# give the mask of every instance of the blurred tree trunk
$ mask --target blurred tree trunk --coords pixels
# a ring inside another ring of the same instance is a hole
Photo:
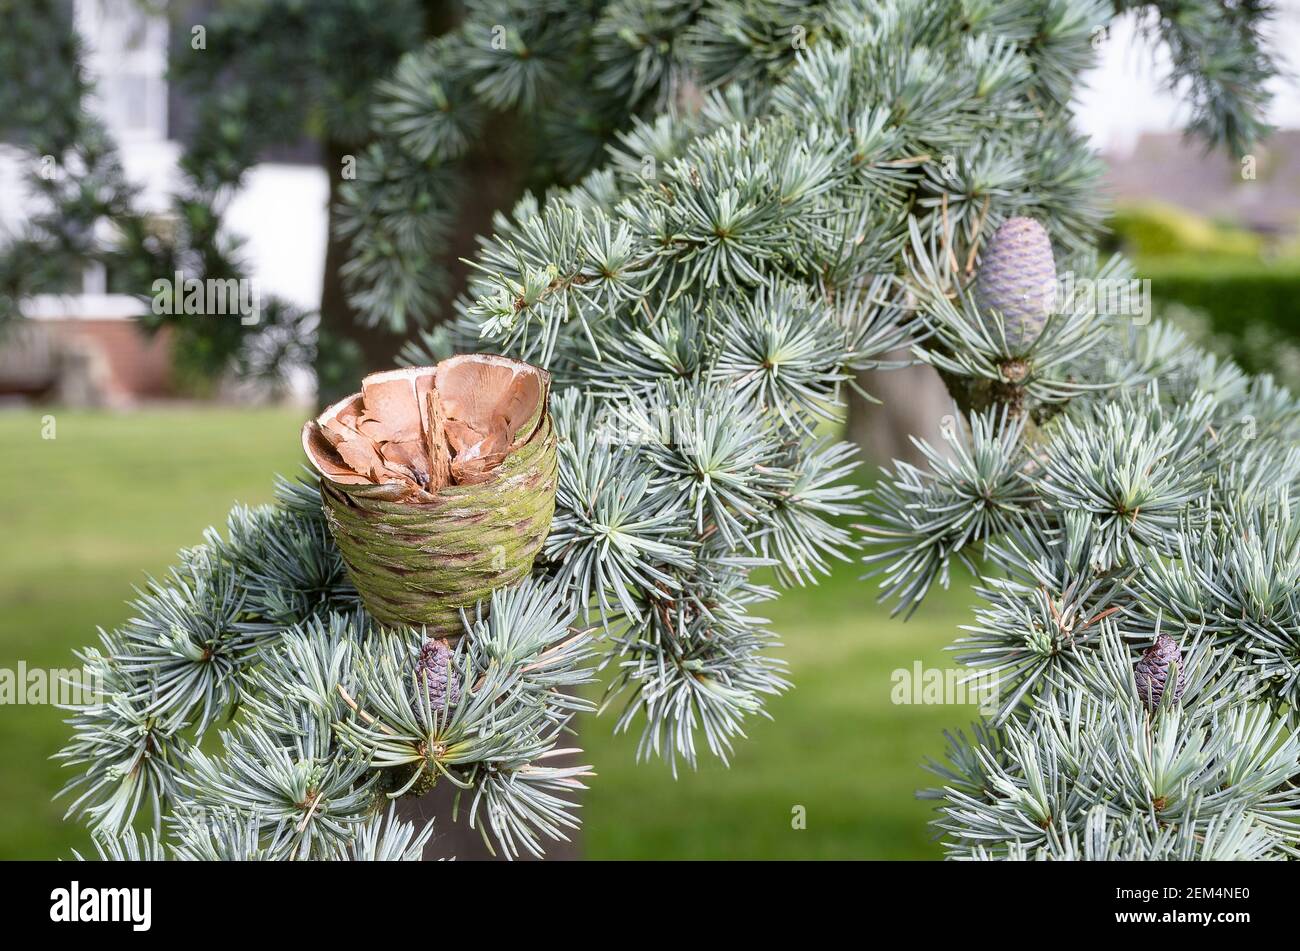
[[[462,167],[466,179],[456,225],[451,234],[447,253],[443,261],[450,279],[449,296],[443,303],[443,315],[450,315],[455,298],[464,291],[471,271],[462,259],[472,258],[477,248],[477,235],[492,233],[492,215],[499,210],[508,211],[519,197],[530,160],[524,150],[480,147],[464,159]],[[462,797],[457,821],[451,819],[457,789],[451,783],[443,782],[419,799],[404,799],[399,802],[399,813],[403,819],[421,824],[434,818],[434,835],[425,850],[425,860],[453,858],[460,860],[502,860],[504,856],[492,854],[483,842],[482,834],[467,825],[468,797]],[[569,830],[570,842],[544,842],[547,859],[575,859],[581,857],[580,830]],[[483,141],[495,143],[514,140],[515,125],[509,118],[499,117]],[[383,345],[372,343],[371,355],[377,357],[384,353]],[[340,397],[356,389],[359,377],[353,376],[349,388],[340,393]],[[578,762],[565,756],[562,763]]]
[[[360,378],[367,373],[391,367],[404,339],[382,327],[364,327],[357,322],[355,312],[347,300],[340,271],[349,254],[348,244],[335,235],[335,211],[342,182],[343,163],[346,156],[359,156],[361,147],[350,147],[332,141],[324,146],[326,174],[329,182],[328,230],[321,299],[316,364],[318,389],[317,400],[323,407],[358,389]]]
[[[359,325],[344,293],[339,270],[348,257],[348,246],[333,235],[333,214],[341,181],[342,158],[347,154],[360,155],[364,146],[345,147],[335,142],[326,149],[326,169],[330,183],[330,230],[323,280],[317,364],[319,402],[325,404],[355,391],[363,374],[392,366],[408,336]],[[449,279],[449,292],[441,310],[444,316],[451,315],[453,302],[466,288],[471,269],[461,260],[475,256],[478,235],[492,233],[492,215],[499,210],[508,211],[519,197],[533,160],[512,117],[497,117],[479,145],[459,162],[465,179],[457,221],[449,238],[447,252],[443,260]],[[463,797],[458,822],[451,819],[456,787],[445,781],[420,799],[402,799],[398,806],[402,818],[422,823],[435,818],[435,833],[425,851],[425,860],[454,857],[461,860],[494,858],[477,831],[467,825],[468,800]],[[431,37],[448,31],[459,18],[458,4],[432,0],[426,7],[427,34]],[[580,857],[580,832],[570,831],[570,842],[546,842],[547,859]],[[502,142],[516,144],[509,148],[500,147]]]
[[[874,464],[887,465],[896,459],[923,466],[923,458],[908,437],[923,439],[937,448],[945,448],[940,429],[943,417],[954,413],[953,404],[941,379],[932,367],[921,365],[895,369],[863,371],[857,375],[858,385],[882,403],[870,403],[857,394],[850,392],[845,437],[861,447],[866,457]],[[899,350],[886,355],[887,360],[904,360],[909,358],[908,351]]]
[[[346,155],[359,155],[360,148],[331,143],[326,149],[326,171],[330,181],[329,231],[322,288],[316,369],[318,380],[318,401],[323,407],[356,390],[364,374],[392,367],[401,348],[411,335],[397,335],[382,327],[364,327],[356,321],[356,313],[347,301],[339,269],[349,257],[348,243],[334,236],[334,212],[341,183],[342,162]],[[472,258],[477,248],[476,236],[491,233],[492,214],[499,210],[508,210],[519,197],[526,167],[516,151],[479,148],[466,157],[463,164],[466,181],[456,226],[452,229],[443,263],[449,277],[449,293],[442,306],[443,316],[451,313],[453,301],[465,290],[470,270],[461,259]],[[491,137],[492,141],[510,140],[512,129],[508,119],[498,119]]]
[[[465,290],[470,271],[461,258],[472,258],[477,248],[477,235],[492,233],[492,215],[499,210],[509,210],[521,193],[528,158],[518,150],[478,148],[462,162],[466,179],[458,220],[450,238],[444,264],[450,279],[449,296],[443,303],[443,315],[450,314],[454,299]],[[451,820],[457,787],[444,781],[419,799],[401,799],[397,807],[402,818],[422,825],[430,819],[435,819],[434,835],[425,849],[425,859],[502,860],[487,849],[480,833],[467,825],[468,797],[462,797],[457,821]],[[355,369],[342,382],[344,386],[334,399],[356,390],[363,372],[390,366],[406,338],[358,327],[343,297],[337,265],[346,259],[346,251],[332,237],[326,259],[325,288],[322,297],[322,333],[326,328],[327,294],[332,331],[352,337],[366,367]],[[569,831],[570,842],[546,842],[546,859],[574,859],[580,857],[580,831]],[[508,119],[498,119],[487,139],[496,142],[511,140],[512,125]],[[338,176],[331,177],[331,206]],[[340,168],[337,159],[331,168]]]
[[[360,379],[367,373],[392,367],[407,337],[384,329],[364,327],[355,320],[355,312],[347,301],[340,270],[349,256],[348,243],[334,236],[335,212],[342,183],[343,158],[352,154],[359,162],[368,142],[326,142],[322,148],[329,188],[327,249],[324,266],[315,370],[317,375],[318,403],[324,406],[356,390]],[[462,16],[461,4],[447,0],[428,0],[424,5],[424,37],[431,39],[452,29]],[[455,262],[465,249],[456,246]],[[452,299],[459,291],[459,285],[453,290]]]
[[[458,861],[477,860],[503,861],[504,857],[494,841],[495,855],[487,848],[479,831],[468,826],[468,810],[472,801],[469,794],[462,796],[456,820],[451,819],[457,788],[443,780],[432,791],[417,799],[407,798],[398,801],[398,814],[404,821],[415,821],[419,827],[433,818],[434,833],[424,852],[425,861],[453,858]],[[569,842],[544,840],[545,860],[574,860],[582,857],[581,834],[579,830],[568,830]],[[570,755],[547,762],[552,766],[576,765],[582,759]],[[523,855],[519,860],[532,860],[531,856]],[[480,825],[484,818],[479,815]]]

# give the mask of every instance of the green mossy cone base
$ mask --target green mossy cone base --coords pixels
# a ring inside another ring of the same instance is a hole
[[[492,589],[520,580],[530,573],[534,559],[548,533],[554,510],[557,473],[556,439],[549,412],[544,414],[531,438],[508,455],[488,481],[475,485],[451,485],[440,490],[432,502],[390,501],[347,490],[354,488],[322,479],[321,492],[328,523],[361,598],[370,614],[384,625],[426,625],[433,636],[457,636],[464,632],[460,611],[487,597]]]

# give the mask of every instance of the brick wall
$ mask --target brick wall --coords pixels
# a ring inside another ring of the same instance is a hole
[[[133,319],[61,316],[55,319],[33,319],[20,322],[0,342],[0,395],[13,394],[43,399],[62,399],[82,403],[117,405],[174,395],[171,373],[170,334],[167,328],[152,336],[144,334]]]
[[[166,327],[154,336],[143,333],[132,320],[89,319],[73,318],[47,322],[58,341],[88,348],[101,363],[105,376],[102,382],[111,401],[164,397],[172,394],[170,359],[170,336]]]

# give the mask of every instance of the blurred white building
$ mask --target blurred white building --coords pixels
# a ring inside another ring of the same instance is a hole
[[[74,0],[74,18],[86,44],[85,68],[96,84],[91,104],[118,143],[126,176],[141,187],[142,210],[165,213],[178,183],[179,144],[172,136],[171,119],[185,103],[169,93],[166,77],[170,26],[163,17],[148,14],[138,0]],[[106,274],[92,266],[81,277],[80,293],[45,295],[28,302],[24,312],[48,328],[29,328],[21,352],[0,356],[0,377],[26,374],[27,379],[6,388],[37,391],[47,384],[60,346],[72,346],[80,362],[90,361],[110,403],[166,393],[166,347],[135,334],[130,322],[145,306],[134,297],[106,293]],[[311,310],[319,304],[326,241],[328,186],[323,170],[313,164],[264,163],[253,167],[225,213],[229,228],[244,239],[245,254],[263,298],[274,295]],[[0,144],[0,235],[19,230],[33,206],[28,183],[30,155]]]

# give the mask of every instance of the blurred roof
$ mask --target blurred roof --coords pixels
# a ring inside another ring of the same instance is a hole
[[[1233,222],[1266,234],[1289,234],[1300,230],[1300,131],[1276,131],[1268,142],[1243,157],[1232,156],[1219,149],[1207,154],[1201,141],[1186,139],[1181,132],[1142,133],[1133,151],[1123,157],[1107,156],[1107,183],[1117,202],[1162,201],[1213,219]]]

